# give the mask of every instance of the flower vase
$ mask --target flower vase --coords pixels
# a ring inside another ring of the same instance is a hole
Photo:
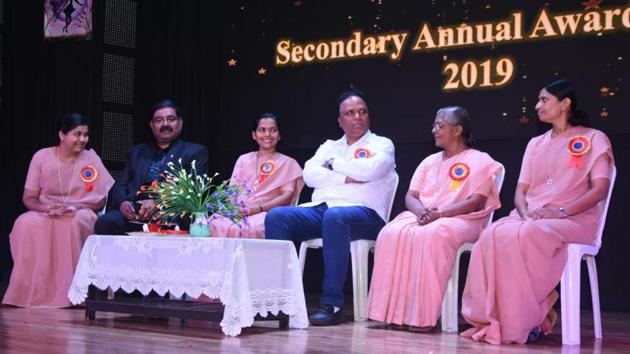
[[[211,233],[208,216],[205,212],[194,212],[194,219],[190,226],[189,231],[190,235],[194,237],[209,237]]]

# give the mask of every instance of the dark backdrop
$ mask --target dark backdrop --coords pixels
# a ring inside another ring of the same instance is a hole
[[[607,133],[612,142],[619,173],[602,246],[597,258],[603,310],[630,311],[630,271],[623,251],[630,246],[626,233],[630,226],[621,203],[629,193],[625,178],[630,162],[623,152],[629,151],[630,127],[621,104],[627,97],[629,67],[628,30],[592,35],[425,52],[411,52],[410,47],[425,20],[434,27],[506,19],[515,9],[523,9],[526,32],[545,2],[541,1],[350,1],[346,0],[246,1],[138,1],[137,34],[133,106],[135,141],[151,138],[147,126],[152,102],[166,96],[180,103],[184,112],[184,138],[209,146],[212,169],[227,177],[237,156],[254,148],[249,129],[254,117],[267,110],[279,115],[282,131],[281,150],[303,163],[326,138],[337,138],[342,134],[337,126],[335,100],[342,90],[353,86],[367,93],[373,132],[391,138],[396,146],[397,169],[401,179],[393,215],[404,209],[403,197],[416,165],[434,150],[430,128],[435,112],[440,106],[459,104],[470,112],[479,147],[504,164],[508,171],[501,196],[503,205],[494,217],[505,216],[513,207],[512,198],[526,141],[547,129],[536,122],[534,107],[539,88],[549,80],[562,76],[576,83],[582,109],[590,114],[593,126]],[[101,79],[103,50],[101,28],[104,11],[96,0],[94,40],[44,43],[42,37],[41,1],[6,1],[4,81],[1,114],[3,119],[2,180],[1,255],[5,282],[11,264],[7,238],[13,221],[24,209],[19,199],[30,157],[35,150],[54,143],[54,122],[62,111],[81,111],[92,118],[91,133],[93,137],[102,135]],[[411,34],[401,60],[394,62],[382,57],[281,67],[273,66],[276,40],[287,37],[299,43],[337,38],[349,38],[352,30],[361,30],[366,34],[407,31]],[[504,56],[513,56],[517,69],[515,79],[503,89],[462,91],[446,94],[440,90],[444,77],[440,71],[445,60],[462,60]],[[307,264],[307,291],[318,291],[321,272],[316,251]],[[548,4],[551,14],[584,9],[581,1]],[[601,7],[624,6],[625,1],[604,1]],[[608,87],[614,95],[601,95],[601,87]],[[301,198],[308,199],[310,191],[306,189]],[[236,60],[236,66],[227,65],[230,59]],[[93,139],[96,150],[101,140]],[[582,300],[588,303],[587,289]],[[608,117],[599,116],[605,108]]]

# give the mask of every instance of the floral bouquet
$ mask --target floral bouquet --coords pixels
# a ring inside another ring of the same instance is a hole
[[[211,177],[205,174],[199,175],[196,170],[195,161],[191,163],[192,171],[188,172],[182,167],[180,158],[178,168],[173,162],[169,162],[162,181],[153,183],[149,188],[156,196],[158,212],[162,222],[167,222],[177,217],[189,216],[193,218],[193,224],[191,224],[191,235],[194,227],[203,226],[209,230],[208,213],[221,215],[228,218],[236,224],[240,224],[243,220],[237,198],[241,191],[241,187],[229,185],[226,179],[218,185],[212,183],[217,174]]]

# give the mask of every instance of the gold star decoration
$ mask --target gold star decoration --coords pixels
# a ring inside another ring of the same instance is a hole
[[[583,4],[585,8],[585,10],[594,9],[599,9],[599,6],[602,1],[603,0],[587,0],[586,2],[582,2],[582,6]]]
[[[229,64],[227,65],[232,66],[236,66],[237,62],[238,61],[233,58],[232,58],[226,62]]]
[[[261,75],[265,75],[267,71],[264,67],[260,67],[258,70],[258,74]]]
[[[606,108],[603,108],[600,113],[600,117],[603,119],[607,119],[609,114],[609,113]]]
[[[610,89],[608,87],[604,86],[600,88],[600,94],[603,96],[605,96],[609,94]]]
[[[529,122],[529,118],[527,116],[523,115],[519,120],[519,123],[523,124],[527,124]]]

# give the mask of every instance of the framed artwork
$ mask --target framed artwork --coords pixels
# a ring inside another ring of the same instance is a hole
[[[90,39],[92,28],[92,0],[44,0],[44,38],[49,39],[79,38]]]

